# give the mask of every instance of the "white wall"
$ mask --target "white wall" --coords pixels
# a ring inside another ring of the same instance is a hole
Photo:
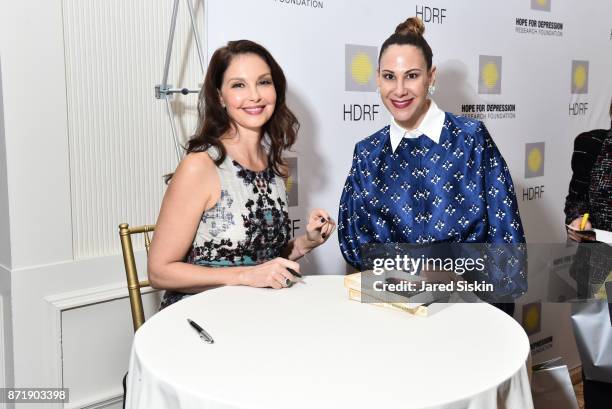
[[[4,112],[2,78],[2,63],[0,59],[0,387],[7,387],[11,386],[13,381],[12,346],[11,303],[10,269],[11,263],[10,234],[8,198],[8,184],[6,160],[5,135],[4,128]],[[4,403],[0,403],[0,408],[6,407]]]
[[[7,377],[18,386],[71,388],[72,402],[65,407],[120,407],[121,381],[127,367],[132,331],[117,225],[125,221],[133,225],[154,222],[164,188],[161,177],[177,166],[163,103],[154,99],[154,86],[161,81],[172,3],[165,0],[104,1],[36,0],[3,4],[0,19],[0,54],[2,58],[3,131],[0,154],[0,263],[7,262],[7,269],[0,268],[0,297],[3,304],[0,350],[0,381]],[[200,79],[195,51],[187,36],[188,15],[182,1],[169,83],[194,88]],[[195,107],[183,100],[174,103],[181,135],[192,131]],[[144,297],[148,315],[159,306],[158,293]],[[136,254],[143,265],[143,253]]]
[[[0,266],[4,266],[8,268],[11,266],[10,239],[10,232],[8,198],[8,182],[7,173],[6,150],[6,144],[4,120],[3,85],[2,84],[2,61],[0,58]]]
[[[10,2],[3,5],[2,22],[2,43],[5,135],[6,139],[11,235],[12,267],[15,268],[72,259],[70,211],[69,158],[66,117],[66,98],[61,3],[57,1],[33,1],[26,4],[19,2]]]

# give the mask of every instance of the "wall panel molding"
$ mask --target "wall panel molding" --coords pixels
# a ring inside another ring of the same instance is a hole
[[[85,402],[71,402],[65,405],[64,404],[64,409],[100,409],[113,408],[118,409],[122,407],[123,391],[121,390],[114,394],[107,396],[98,398]]]
[[[63,0],[63,15],[70,159],[74,259],[116,254],[120,251],[117,233],[119,223],[127,222],[133,225],[154,223],[165,188],[162,176],[175,170],[177,160],[164,103],[154,98],[154,87],[161,82],[173,2],[164,0],[103,1]],[[191,34],[189,17],[184,2],[180,2],[173,55],[168,82],[176,86],[198,88],[201,81],[201,72]],[[185,142],[195,127],[197,95],[175,97],[173,104],[181,140]],[[201,0],[194,3],[199,20],[203,21],[203,4]],[[137,239],[135,244],[138,249],[143,244]]]
[[[62,315],[65,311],[90,306],[96,304],[129,298],[125,283],[112,284],[88,288],[51,295],[44,298],[45,304],[45,319],[46,327],[44,344],[46,349],[45,354],[48,360],[52,384],[64,387],[70,387],[64,384],[63,374],[64,354],[63,348]],[[123,391],[118,389],[105,394],[94,396],[68,403],[65,408],[93,409],[113,407],[121,403]],[[141,290],[142,295],[155,293],[159,290],[151,288]]]

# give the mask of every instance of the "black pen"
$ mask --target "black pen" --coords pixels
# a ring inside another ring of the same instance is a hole
[[[199,334],[202,339],[206,342],[210,344],[214,343],[213,339],[202,327],[192,320],[188,318],[187,319],[187,320],[191,327],[193,327]]]
[[[302,278],[302,275],[296,271],[290,268],[287,268],[288,271],[293,275],[299,278]]]

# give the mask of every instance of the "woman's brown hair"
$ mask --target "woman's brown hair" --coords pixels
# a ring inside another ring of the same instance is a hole
[[[276,103],[274,111],[271,117],[262,127],[262,138],[266,138],[268,166],[279,176],[284,176],[283,171],[285,164],[281,154],[295,143],[300,122],[286,105],[286,91],[287,85],[285,76],[281,68],[269,52],[262,46],[250,40],[229,41],[226,46],[217,49],[212,56],[208,67],[203,86],[199,94],[198,105],[198,125],[195,133],[188,142],[186,149],[187,153],[205,151],[211,147],[215,147],[219,154],[214,160],[217,167],[225,160],[227,153],[220,139],[232,126],[232,122],[226,111],[222,106],[219,95],[225,72],[235,56],[245,54],[254,54],[262,58],[270,68],[272,79],[276,93]]]
[[[429,71],[432,67],[433,54],[431,48],[423,36],[425,29],[424,23],[418,17],[411,17],[401,23],[397,26],[395,32],[382,44],[379,56],[379,63],[382,55],[387,48],[392,45],[413,45],[421,50],[425,59]]]

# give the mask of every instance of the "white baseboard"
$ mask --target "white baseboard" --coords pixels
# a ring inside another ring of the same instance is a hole
[[[74,402],[70,402],[64,405],[64,409],[104,409],[114,407],[120,408],[122,406],[123,396],[123,392],[109,394],[108,396],[102,396],[86,401]]]

